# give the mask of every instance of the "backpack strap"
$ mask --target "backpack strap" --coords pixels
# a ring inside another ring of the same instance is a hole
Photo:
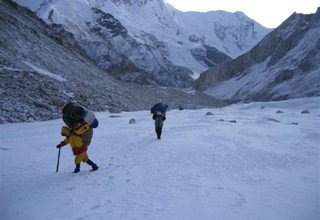
[[[78,128],[77,128],[73,130],[74,133],[78,135],[80,135],[89,130],[90,129],[90,125],[86,123],[81,124]]]

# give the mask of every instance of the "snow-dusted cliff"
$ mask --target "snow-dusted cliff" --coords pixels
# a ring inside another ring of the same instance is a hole
[[[234,101],[244,100],[253,101],[261,100],[265,101],[312,96],[320,96],[320,7],[315,14],[305,15],[295,13],[291,16],[276,29],[269,34],[257,45],[247,53],[235,59],[210,69],[202,74],[196,82],[196,88],[197,88],[217,98]]]

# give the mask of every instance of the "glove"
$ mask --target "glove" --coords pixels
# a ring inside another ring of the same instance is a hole
[[[66,143],[62,141],[62,142],[59,143],[56,147],[56,148],[60,148],[66,145]]]

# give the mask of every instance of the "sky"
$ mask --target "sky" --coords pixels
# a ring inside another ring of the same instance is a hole
[[[315,13],[317,8],[320,7],[320,0],[253,0],[189,0],[164,0],[169,3],[177,9],[181,11],[198,11],[202,12],[218,10],[222,10],[231,12],[240,11],[244,12],[248,16],[267,28],[275,28],[279,25],[294,12],[306,14]]]

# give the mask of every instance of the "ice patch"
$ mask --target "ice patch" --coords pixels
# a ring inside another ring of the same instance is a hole
[[[66,79],[59,75],[55,74],[43,69],[36,66],[26,61],[23,61],[23,63],[24,63],[30,67],[30,68],[39,73],[43,74],[52,78],[59,81],[63,81],[63,82],[67,81]]]

